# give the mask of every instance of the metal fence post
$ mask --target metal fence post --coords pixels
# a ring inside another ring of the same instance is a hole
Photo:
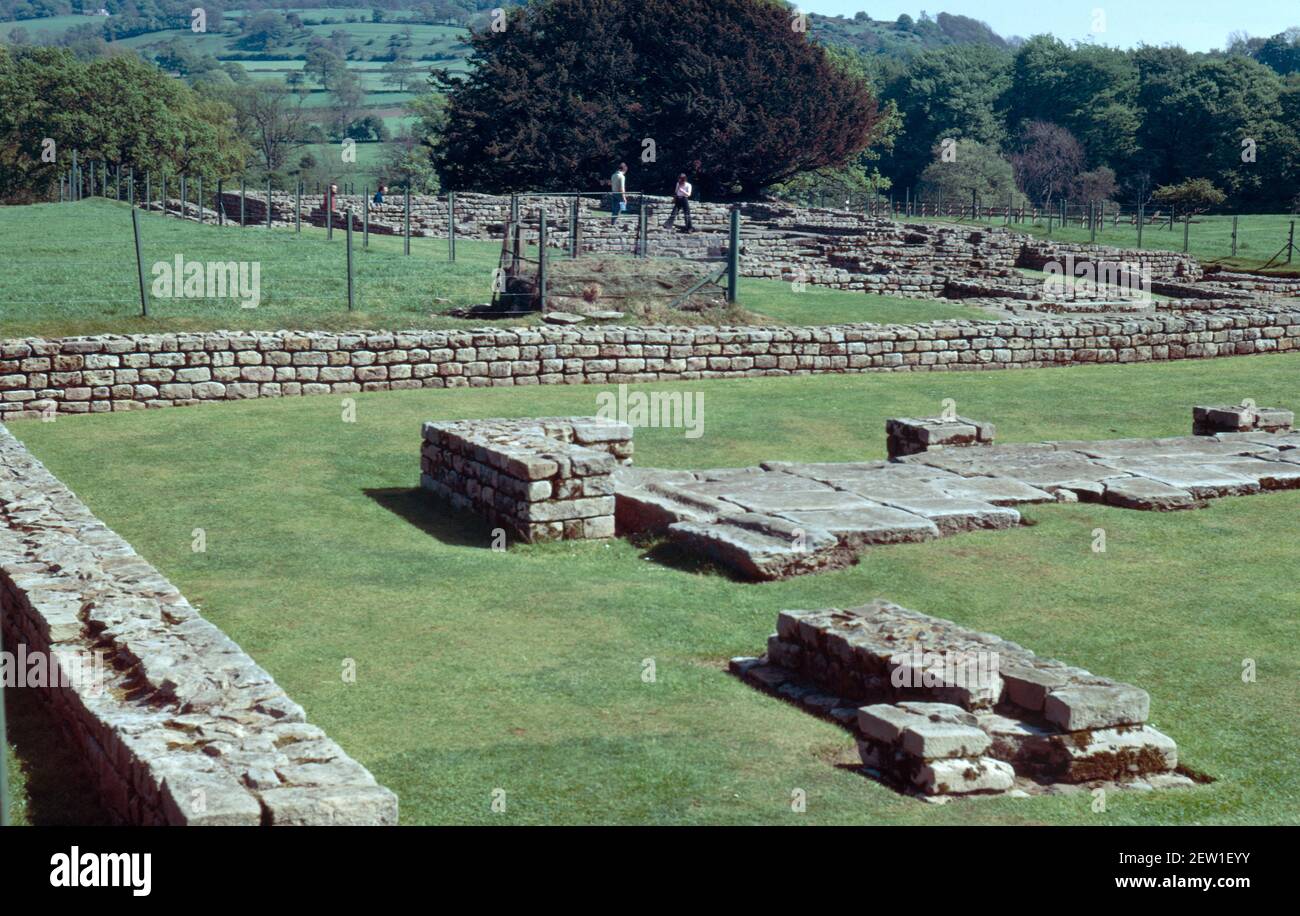
[[[300,179],[296,184],[295,189],[295,232],[301,234],[301,199],[303,187],[303,183]]]
[[[245,227],[246,197],[246,181],[245,177],[241,175],[240,192],[240,227]]]
[[[92,195],[95,187],[95,163],[92,159],[89,164],[89,179]]]
[[[215,200],[217,217],[218,217],[218,225],[224,225],[224,212],[223,189],[223,179],[219,176]]]
[[[1189,251],[1190,212],[1188,212],[1184,218],[1184,233],[1183,252],[1186,253]]]
[[[1090,202],[1089,205],[1088,217],[1090,237],[1090,243],[1096,243],[1096,206],[1095,202]]]
[[[135,202],[134,173],[133,167],[129,167],[127,184],[128,190],[128,204],[134,208]]]
[[[203,185],[201,174],[197,179],[197,190],[196,199],[198,210],[198,220],[200,224],[204,223]]]
[[[368,195],[363,202],[363,247],[368,248],[369,224],[369,212],[370,200]]]
[[[164,217],[166,214],[166,194],[167,188],[166,173],[164,170],[161,175],[160,204],[161,213]]]
[[[187,177],[181,174],[180,179],[180,217],[184,220],[187,204]]]
[[[454,262],[456,259],[456,235],[455,212],[455,198],[454,191],[448,191],[448,260]]]
[[[649,242],[648,235],[648,226],[649,222],[647,209],[643,197],[638,210],[637,247],[637,256],[643,259],[648,257]]]
[[[114,170],[114,182],[115,200],[120,201],[121,199],[121,168],[120,163],[116,163]],[[105,173],[105,180],[107,179],[107,175]]]
[[[136,256],[141,306],[141,317],[148,317],[147,295],[139,226],[139,210],[131,208],[135,252]]]
[[[326,195],[326,207],[327,241],[332,240],[333,228],[333,221],[332,196],[327,190]]]
[[[732,205],[730,214],[726,301],[735,304],[738,298],[739,262],[740,236],[740,209],[738,205]]]
[[[346,230],[346,252],[347,274],[347,299],[349,312],[353,310],[354,302],[353,246],[352,212],[349,208],[346,212],[347,225]]]
[[[1295,249],[1294,243],[1295,227],[1295,222],[1293,219],[1290,223],[1288,242],[1288,250],[1286,263],[1290,264],[1292,260],[1292,255]]]
[[[271,202],[272,184],[271,178],[268,176],[267,182],[266,199],[266,220],[265,224],[268,231],[271,227],[272,215],[272,206]]]
[[[410,255],[410,189],[408,185],[405,192],[404,227],[403,231],[404,239],[404,255]]]
[[[1137,214],[1137,248],[1141,249],[1144,224],[1144,205],[1139,203]]]
[[[540,310],[544,312],[546,307],[547,259],[546,255],[547,225],[544,203],[539,209],[539,241],[538,264],[538,298]]]
[[[579,240],[578,236],[579,202],[576,196],[570,200],[570,212],[569,216],[570,228],[570,238],[569,242],[570,254],[570,259],[576,259],[578,256],[578,250]]]

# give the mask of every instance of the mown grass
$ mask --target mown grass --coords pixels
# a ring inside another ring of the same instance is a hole
[[[405,823],[1151,824],[1294,823],[1300,815],[1300,730],[1296,725],[1300,678],[1295,545],[1300,537],[1300,491],[1222,500],[1199,512],[1156,514],[1082,505],[1030,508],[1036,526],[872,551],[850,570],[761,585],[746,584],[622,540],[489,549],[490,532],[473,518],[451,513],[415,489],[420,422],[429,418],[593,413],[600,387],[404,391],[357,395],[357,422],[343,423],[338,398],[319,397],[11,424],[38,456],[270,672],[321,726],[400,795]],[[1178,740],[1182,761],[1216,781],[1189,791],[1111,793],[1104,812],[1094,812],[1092,795],[971,801],[935,807],[898,796],[852,771],[852,742],[844,732],[735,680],[724,671],[728,656],[759,653],[780,609],[856,605],[877,596],[985,630],[1151,691],[1153,724]],[[962,413],[995,421],[1002,441],[1178,434],[1188,431],[1191,404],[1249,398],[1294,406],[1299,357],[1265,356],[1213,361],[1005,372],[756,379],[683,384],[704,395],[705,433],[693,441],[670,429],[637,430],[637,463],[673,467],[741,465],[765,459],[852,460],[883,456],[885,417],[932,412],[952,396]],[[19,759],[35,774],[46,761],[19,745]],[[206,529],[207,553],[191,552],[194,528]],[[808,793],[806,814],[790,808],[796,787]],[[505,790],[506,812],[492,813],[492,792]],[[1091,550],[1097,528],[1106,529],[1106,553]],[[356,661],[356,683],[340,677],[346,659]],[[1241,679],[1247,658],[1258,667],[1255,683]]]
[[[0,337],[222,329],[470,328],[483,326],[483,319],[455,319],[442,314],[451,308],[490,301],[493,272],[499,263],[500,243],[459,239],[455,263],[447,261],[447,239],[412,238],[412,255],[404,256],[401,237],[371,234],[369,248],[362,247],[361,233],[354,232],[354,311],[347,311],[345,234],[340,227],[327,242],[325,230],[304,226],[300,236],[291,229],[203,225],[143,211],[140,220],[146,288],[150,289],[148,318],[142,316],[130,213],[127,204],[95,198],[72,204],[0,208]],[[798,294],[779,281],[744,280],[740,305],[771,323],[820,324],[848,321],[915,322],[942,318],[987,317],[973,308],[815,288]],[[187,261],[244,261],[260,263],[261,303],[249,310],[232,299],[159,298],[152,295],[155,262],[173,263],[178,253]],[[521,323],[537,324],[537,316],[528,316]]]

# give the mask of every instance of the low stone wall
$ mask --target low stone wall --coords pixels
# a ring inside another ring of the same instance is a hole
[[[1144,249],[1125,249],[1081,243],[1066,243],[1050,239],[1024,238],[1016,266],[1040,270],[1049,262],[1064,264],[1068,256],[1077,265],[1095,262],[1136,265],[1148,270],[1153,280],[1199,280],[1203,273],[1199,262],[1191,255],[1168,251]]]
[[[424,423],[421,453],[421,486],[458,509],[469,509],[524,541],[607,538],[615,535],[615,504],[613,472],[618,465],[631,465],[633,447],[631,426],[597,417],[497,419]]]
[[[808,327],[695,327],[487,328],[463,331],[219,332],[0,340],[0,419],[185,405],[252,398],[424,388],[639,382],[856,372],[1031,368],[1089,363],[1128,363],[1294,351],[1300,348],[1300,310],[1243,308],[1191,316],[1171,313],[1143,319],[1044,319],[991,322],[941,321],[915,325],[847,325]]]
[[[173,585],[101,522],[4,428],[0,425],[0,612],[6,652],[62,656],[63,678],[11,689],[37,689],[85,764],[106,810],[119,822],[138,825],[267,825],[396,824],[398,798],[316,727],[263,669],[193,608]],[[98,653],[104,662],[99,677],[81,677],[77,663]]]

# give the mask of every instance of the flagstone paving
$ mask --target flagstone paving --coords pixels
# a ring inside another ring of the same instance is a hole
[[[731,568],[746,579],[773,579],[850,565],[867,547],[924,540],[975,530],[1012,528],[1022,521],[1017,505],[1088,500],[1128,509],[1160,511],[1200,508],[1210,499],[1300,487],[1300,431],[1274,432],[1232,432],[1184,437],[973,446],[926,451],[889,461],[846,463],[763,462],[760,466],[686,471],[621,466],[615,473],[617,523],[621,534],[660,533]]]

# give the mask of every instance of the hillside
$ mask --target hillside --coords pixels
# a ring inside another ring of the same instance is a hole
[[[810,14],[810,23],[812,35],[825,44],[850,48],[864,53],[903,56],[919,51],[955,45],[985,45],[998,48],[1011,48],[1020,42],[1019,38],[1002,38],[986,24],[970,17],[940,13],[932,18],[925,14],[919,20],[905,14],[894,21],[873,20],[863,12],[853,17],[834,17]]]

